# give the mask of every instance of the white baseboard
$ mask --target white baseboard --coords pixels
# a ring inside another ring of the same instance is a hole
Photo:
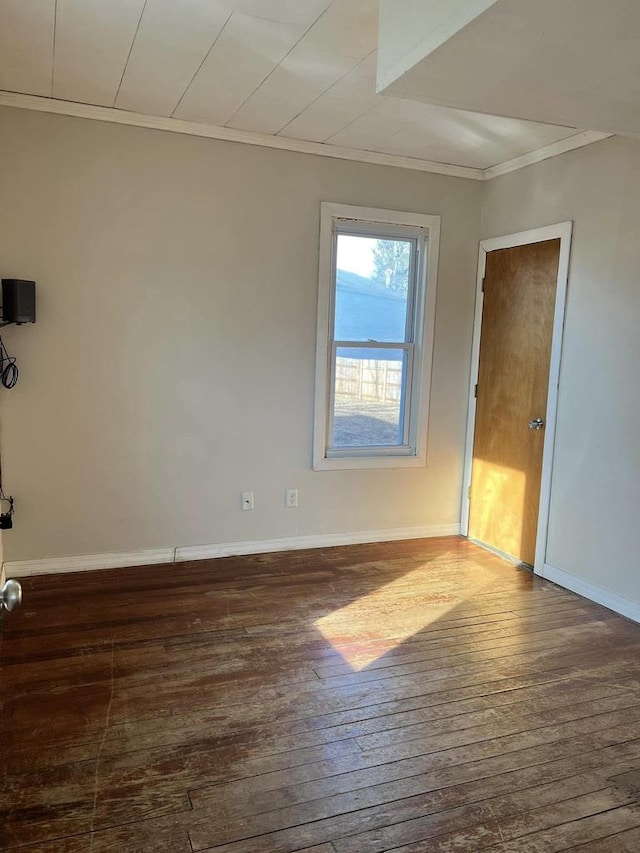
[[[413,528],[392,528],[379,530],[291,537],[278,539],[257,540],[232,543],[222,543],[209,545],[177,547],[176,552],[176,562],[282,551],[339,546],[357,544],[459,535],[460,529],[459,523]]]
[[[162,549],[78,556],[49,558],[21,561],[9,561],[5,563],[5,569],[8,576],[15,577],[23,577],[37,575],[66,573],[122,567],[137,565],[148,565],[174,562],[175,549],[171,548]]]
[[[542,577],[574,592],[636,622],[640,622],[640,603],[639,603],[584,580],[568,572],[545,563]]]
[[[14,577],[75,572],[110,568],[179,562],[282,551],[329,547],[334,546],[460,535],[460,523],[420,527],[397,528],[269,539],[222,543],[197,546],[185,546],[152,550],[67,557],[60,557],[21,561],[10,561],[5,564],[7,575]]]

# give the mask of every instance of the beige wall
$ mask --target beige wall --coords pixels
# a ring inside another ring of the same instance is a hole
[[[613,138],[491,181],[485,185],[482,231],[485,238],[570,219],[575,220],[559,396],[558,426],[551,509],[547,562],[581,580],[640,603],[640,580],[637,531],[640,502],[640,275],[640,141]]]
[[[337,532],[458,522],[481,185],[470,181],[23,111],[1,110],[0,121],[0,274],[38,280],[38,321],[35,326],[4,329],[5,345],[19,358],[19,386],[3,393],[3,469],[6,487],[16,498],[15,528],[4,540],[6,560],[21,560]],[[426,469],[312,472],[311,458],[319,209],[322,200],[441,214],[442,228],[428,461]],[[241,489],[254,489],[257,510],[245,514],[238,509]],[[300,508],[284,509],[284,488],[300,489]]]

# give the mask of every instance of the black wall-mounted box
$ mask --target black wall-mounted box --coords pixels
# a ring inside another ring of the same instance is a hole
[[[2,318],[4,322],[21,324],[36,322],[36,295],[35,282],[31,281],[15,279],[2,279]]]

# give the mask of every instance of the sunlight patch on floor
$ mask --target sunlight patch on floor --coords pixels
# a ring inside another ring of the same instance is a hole
[[[455,582],[452,578],[433,577],[432,591],[424,592],[429,588],[433,567],[429,564],[425,564],[347,605],[315,621],[314,625],[355,671],[361,671],[416,634],[437,622],[486,586],[488,582],[467,575]]]

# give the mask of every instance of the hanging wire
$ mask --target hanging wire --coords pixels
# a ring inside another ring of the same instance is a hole
[[[14,387],[18,381],[19,373],[16,358],[9,355],[0,337],[0,382],[5,388],[10,389]]]

